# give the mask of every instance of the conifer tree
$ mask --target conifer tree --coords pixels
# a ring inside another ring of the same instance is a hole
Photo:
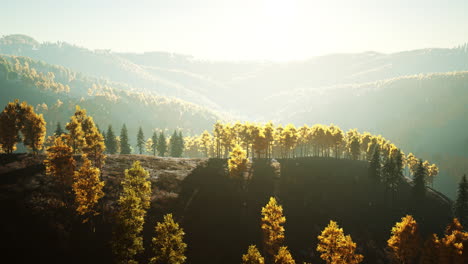
[[[167,151],[167,144],[165,136],[163,130],[160,134],[157,142],[158,142],[157,148],[159,156],[164,157],[164,156]]]
[[[419,162],[416,171],[414,175],[414,180],[413,192],[415,196],[415,197],[420,198],[424,197],[425,193],[425,179],[427,175],[427,172],[423,164],[422,160],[419,160]]]
[[[113,131],[112,126],[113,125],[109,125],[107,131],[106,135],[105,142],[107,153],[112,154],[116,154],[117,152],[117,142],[116,137]]]
[[[143,154],[144,149],[145,147],[145,143],[144,134],[142,129],[140,125],[137,136],[137,147],[139,151],[139,154]]]
[[[411,215],[407,215],[403,217],[401,222],[396,223],[391,232],[392,236],[390,238],[387,242],[392,258],[399,263],[414,263],[418,257],[421,247],[421,238],[420,238],[418,225]]]
[[[359,137],[357,136],[353,136],[350,142],[350,148],[351,158],[354,160],[358,160],[360,155],[360,146]]]
[[[230,157],[228,161],[228,167],[230,176],[235,179],[242,179],[243,173],[246,171],[248,162],[246,151],[242,149],[239,145],[236,145],[232,151],[229,155]]]
[[[153,264],[181,264],[185,262],[186,258],[184,254],[187,246],[183,241],[183,238],[185,234],[183,230],[178,223],[173,221],[172,214],[168,214],[164,216],[164,221],[157,223],[155,228],[156,234],[152,240],[154,253],[154,257],[151,258],[150,263]]]
[[[376,146],[371,160],[369,164],[369,175],[371,182],[375,184],[380,182],[381,180],[381,165],[380,150],[379,146]]]
[[[55,136],[59,136],[63,134],[64,134],[64,132],[61,126],[61,123],[59,122],[57,122],[56,131],[55,129],[54,134]]]
[[[113,234],[112,248],[116,258],[117,263],[127,263],[136,264],[135,256],[144,251],[142,233],[146,212],[150,205],[151,185],[149,179],[149,173],[141,167],[140,162],[136,161],[131,168],[125,171],[125,177],[121,184],[122,186],[122,191],[118,201],[118,205],[119,209],[116,218],[116,225]]]
[[[463,226],[468,226],[468,183],[466,177],[466,175],[463,175],[458,187],[457,199],[454,205],[454,211],[455,217],[457,217]]]
[[[177,157],[182,157],[185,146],[184,140],[183,136],[182,131],[179,131],[178,136],[178,142],[177,147],[178,145],[177,152]]]
[[[79,170],[74,172],[74,181],[72,187],[75,194],[75,198],[76,210],[77,214],[84,217],[83,222],[87,222],[89,218],[98,214],[95,208],[98,202],[104,195],[103,189],[104,183],[100,178],[100,169],[93,167],[91,161],[88,159],[86,154],[82,155],[83,163]]]
[[[131,153],[131,149],[128,140],[128,133],[127,128],[125,124],[123,124],[120,135],[120,154],[129,154]]]
[[[275,255],[274,260],[274,264],[295,264],[295,260],[292,257],[287,247],[283,246],[281,247],[280,247],[277,254]]]
[[[343,229],[338,226],[336,222],[330,221],[329,225],[326,227],[318,237],[319,242],[317,246],[317,251],[322,254],[319,256],[328,264],[356,264],[362,262],[363,256],[355,253],[356,247],[356,243],[353,242],[350,235],[344,236]]]
[[[18,108],[19,110],[19,100],[14,100],[16,101],[8,103],[4,110],[0,114],[0,143],[4,151],[9,154],[16,150],[16,145],[20,140],[19,132],[20,128],[20,118]]]
[[[156,156],[157,149],[158,143],[158,137],[156,132],[154,130],[152,137],[152,143],[151,147],[153,155]]]
[[[248,249],[247,253],[242,256],[242,264],[263,264],[265,263],[264,258],[263,258],[255,245],[250,245]]]
[[[174,131],[171,137],[170,138],[169,142],[170,150],[169,152],[171,157],[178,157],[178,152],[179,145],[178,147],[179,141],[178,136],[176,131],[174,129]]]
[[[283,209],[281,205],[278,205],[276,200],[274,197],[270,197],[268,204],[262,208],[261,212],[262,216],[261,223],[261,227],[263,234],[263,240],[264,250],[267,255],[268,256],[273,259],[274,256],[278,251],[284,240],[284,232],[285,230],[283,226],[287,219],[283,215]]]

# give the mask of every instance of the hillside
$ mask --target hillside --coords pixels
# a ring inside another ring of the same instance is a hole
[[[153,189],[151,206],[144,229],[144,241],[147,246],[153,234],[154,223],[162,218],[163,213],[173,212],[185,231],[188,248],[188,263],[206,263],[206,253],[210,252],[211,263],[237,263],[249,244],[260,245],[261,235],[259,224],[261,207],[265,205],[270,196],[277,196],[284,209],[286,220],[286,243],[297,261],[319,261],[315,249],[316,237],[330,219],[336,220],[357,243],[359,252],[365,255],[364,263],[379,263],[385,260],[384,246],[390,234],[390,229],[404,214],[413,214],[417,221],[421,220],[420,228],[425,237],[431,232],[441,233],[451,218],[451,202],[439,194],[429,190],[424,200],[416,205],[411,198],[411,182],[402,184],[393,203],[384,198],[382,190],[371,187],[367,174],[367,162],[328,158],[308,158],[278,160],[279,164],[271,164],[269,160],[255,160],[249,173],[250,179],[242,184],[227,177],[226,160],[218,159],[199,159],[159,158],[137,155],[109,155],[103,171],[106,195],[101,206],[105,211],[96,223],[96,233],[90,232],[70,216],[74,213],[57,206],[57,196],[44,173],[43,156],[17,155],[0,155],[0,203],[7,213],[0,224],[6,245],[1,246],[7,256],[15,256],[17,263],[46,260],[50,263],[112,263],[109,245],[113,223],[114,203],[119,191],[118,182],[122,179],[124,170],[135,160],[140,160],[144,168],[149,171]],[[147,248],[144,258],[150,253]],[[18,254],[25,251],[29,254]]]

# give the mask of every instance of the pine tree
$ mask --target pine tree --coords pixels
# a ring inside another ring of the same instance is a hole
[[[176,131],[174,129],[174,131],[171,137],[170,138],[169,142],[170,150],[170,156],[173,157],[177,157],[178,151],[178,136]]]
[[[356,264],[362,262],[363,256],[355,253],[356,247],[356,243],[353,242],[350,235],[345,236],[342,228],[339,228],[336,222],[330,221],[329,225],[326,227],[318,237],[319,242],[317,246],[317,251],[322,254],[319,256],[328,264]]]
[[[107,151],[107,153],[112,154],[116,154],[117,152],[117,142],[116,137],[113,131],[112,126],[113,125],[109,125],[107,130],[105,143]]]
[[[248,161],[246,153],[247,152],[238,145],[237,144],[229,155],[230,157],[228,161],[228,166],[230,177],[236,179],[242,179],[243,175],[247,168]]]
[[[131,152],[130,146],[128,140],[128,133],[126,125],[124,124],[122,127],[120,135],[120,150],[121,148],[120,154],[130,154]]]
[[[140,126],[138,131],[137,138],[137,147],[139,151],[139,154],[143,154],[144,149],[145,145],[145,142],[144,135],[143,131],[141,127]]]
[[[400,263],[414,263],[418,256],[421,248],[421,239],[419,233],[418,225],[411,215],[406,215],[408,216],[403,217],[401,222],[396,223],[391,232],[392,236],[390,238],[387,242],[392,258]]]
[[[9,154],[16,150],[16,145],[20,140],[19,132],[20,128],[19,126],[20,122],[20,118],[18,108],[19,110],[19,100],[14,100],[16,101],[8,103],[4,110],[0,114],[0,144],[5,152]]]
[[[74,172],[74,181],[72,187],[75,194],[75,198],[76,210],[77,214],[84,217],[83,223],[88,221],[90,217],[94,216],[98,214],[95,208],[98,202],[104,195],[103,189],[104,183],[100,178],[100,169],[93,167],[91,161],[88,159],[86,154],[82,155],[83,163],[79,170]]]
[[[167,144],[165,136],[163,131],[162,131],[159,136],[158,140],[157,141],[158,143],[157,148],[159,156],[164,157],[164,156],[167,151]]]
[[[182,131],[179,131],[178,136],[176,157],[182,157],[185,146],[184,139],[182,133]]]
[[[468,184],[466,176],[467,175],[463,175],[458,187],[458,192],[456,201],[454,205],[454,211],[455,217],[457,217],[460,221],[463,226],[468,226]]]
[[[56,129],[54,133],[55,136],[59,136],[63,134],[64,134],[64,132],[61,126],[61,124],[62,123],[58,122],[57,123]]]
[[[415,196],[415,197],[420,198],[424,197],[425,193],[425,179],[427,175],[427,172],[423,164],[422,160],[419,160],[419,162],[416,171],[414,175],[414,180],[413,192]]]
[[[278,253],[274,258],[274,263],[277,264],[295,264],[295,261],[292,257],[287,247],[284,246],[279,248]]]
[[[371,182],[375,184],[380,182],[381,180],[381,165],[380,150],[379,146],[376,146],[371,160],[369,164],[369,175]]]
[[[116,225],[113,234],[112,248],[118,263],[136,263],[135,256],[144,251],[142,233],[146,212],[150,205],[151,188],[151,184],[149,180],[149,173],[141,167],[140,162],[136,160],[131,169],[126,170],[124,174],[124,179],[121,184],[122,186],[122,192],[117,203],[119,208],[116,218]]]
[[[250,245],[248,249],[247,253],[242,256],[242,264],[263,264],[265,263],[264,258],[263,258],[255,245]]]
[[[156,156],[157,149],[158,143],[158,137],[156,132],[153,132],[152,139],[152,143],[151,147],[153,155]]]
[[[154,257],[150,261],[151,264],[181,264],[185,262],[186,258],[184,254],[187,246],[183,241],[183,238],[185,234],[183,230],[178,223],[173,221],[172,214],[168,214],[164,216],[164,221],[157,224],[155,229],[156,233],[155,237],[152,240],[154,252]]]
[[[271,196],[268,204],[262,208],[261,212],[262,216],[261,223],[261,227],[263,234],[263,240],[264,250],[269,257],[273,258],[278,251],[284,240],[284,232],[285,230],[283,226],[287,219],[283,215],[283,209],[281,205],[278,205],[276,199]]]

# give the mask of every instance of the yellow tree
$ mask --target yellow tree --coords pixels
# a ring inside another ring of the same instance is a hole
[[[62,135],[54,139],[54,144],[47,149],[47,156],[44,162],[46,170],[46,175],[53,177],[61,189],[63,198],[65,203],[67,203],[65,199],[67,195],[68,191],[68,187],[71,186],[75,168],[75,161],[73,157],[73,150],[70,146],[65,143],[68,139],[67,140],[68,135]]]
[[[440,246],[440,241],[437,235],[433,234],[425,241],[422,254],[420,259],[419,264],[439,264]]]
[[[72,185],[72,188],[75,194],[76,211],[79,215],[84,217],[84,223],[88,221],[90,217],[97,215],[99,214],[95,209],[99,200],[104,196],[103,188],[105,183],[100,179],[100,170],[92,166],[91,161],[88,159],[86,154],[82,155],[83,163],[79,170],[74,172],[74,181]]]
[[[214,125],[213,135],[214,139],[215,149],[215,154],[217,158],[219,158],[221,157],[221,153],[222,139],[224,128],[223,124],[221,122],[217,121]],[[205,132],[209,134],[207,131]]]
[[[248,249],[247,253],[242,256],[242,264],[263,264],[265,263],[264,258],[263,258],[255,245],[250,245]]]
[[[164,221],[157,223],[155,228],[156,234],[152,240],[154,253],[154,257],[151,258],[150,263],[153,264],[181,264],[185,262],[186,258],[184,254],[187,246],[187,244],[183,242],[183,238],[185,234],[183,230],[178,223],[173,221],[172,214],[168,214],[164,216]]]
[[[452,222],[447,227],[445,231],[445,235],[440,241],[440,256],[439,263],[443,264],[447,264],[449,263],[454,264],[458,264],[467,263],[468,259],[468,252],[465,250],[468,246],[468,233],[463,231],[463,227],[460,223],[457,218],[454,218]]]
[[[408,167],[411,174],[414,175],[417,169],[419,163],[419,159],[415,157],[413,153],[409,153],[406,157],[405,161],[405,165]]]
[[[264,251],[272,258],[278,251],[284,240],[284,232],[285,230],[283,226],[287,219],[283,215],[283,209],[281,205],[278,205],[276,200],[274,197],[270,197],[268,204],[262,208],[261,212],[262,216],[261,223],[261,227],[263,234],[263,239]]]
[[[344,134],[343,132],[338,126],[331,124],[329,128],[332,138],[332,145],[334,149],[335,157],[336,158],[340,158],[340,152],[341,154],[340,148],[343,146],[344,142]]]
[[[412,263],[417,259],[421,246],[421,239],[419,233],[418,226],[416,222],[411,215],[407,215],[403,217],[401,222],[396,223],[396,225],[392,228],[391,232],[392,236],[390,238],[387,242],[392,258],[396,261],[403,264]]]
[[[209,157],[209,151],[212,144],[212,138],[208,131],[205,130],[201,135],[199,141],[204,154],[205,154],[205,157]],[[218,148],[218,146],[215,147]],[[217,138],[216,141],[218,140]],[[217,149],[216,151],[218,151]],[[219,157],[218,155],[217,157]]]
[[[18,111],[19,105],[19,100],[14,100],[16,101],[8,103],[4,110],[0,114],[0,143],[3,149],[7,153],[11,153],[16,150],[16,145],[19,140],[19,125],[20,119]]]
[[[305,123],[302,127],[298,128],[297,133],[298,138],[297,139],[298,147],[299,145],[300,156],[304,157],[305,155],[306,157],[306,147],[308,142],[310,129]]]
[[[24,145],[31,149],[35,153],[42,149],[45,140],[46,130],[46,123],[44,119],[42,114],[39,115],[35,113],[33,107],[29,105],[24,101],[20,106],[20,113],[21,132],[23,136],[23,141]]]
[[[263,130],[266,142],[267,147],[266,149],[267,153],[266,154],[267,158],[271,158],[271,152],[272,146],[274,139],[274,126],[272,122],[271,121],[267,123],[264,125]]]
[[[84,136],[85,143],[82,148],[83,153],[87,154],[89,158],[93,161],[93,165],[101,170],[104,163],[105,157],[104,153],[105,149],[104,138],[95,124],[92,117],[86,115],[81,124],[82,129]]]
[[[274,263],[277,264],[295,264],[295,261],[287,248],[288,247],[282,246],[284,247],[280,247],[278,251],[278,255],[277,253],[274,258]]]
[[[428,173],[428,177],[427,178],[428,182],[431,186],[432,188],[434,179],[438,174],[439,173],[439,169],[436,164],[431,164],[433,165],[429,165],[427,169]]]
[[[66,128],[69,132],[69,138],[68,136],[69,144],[73,149],[73,153],[80,153],[85,144],[84,131],[83,133],[82,127],[82,123],[86,117],[86,110],[80,108],[80,106],[76,106],[76,109],[75,113],[71,118],[70,122],[66,124]]]
[[[297,142],[297,130],[294,125],[288,123],[282,131],[280,137],[280,141],[285,151],[285,156],[287,157],[291,157],[291,153]]]
[[[356,243],[353,242],[350,235],[344,236],[343,229],[338,226],[336,222],[330,221],[329,225],[326,227],[318,237],[319,242],[317,246],[317,251],[322,254],[319,256],[329,264],[356,264],[362,262],[363,256],[355,253],[356,247]]]
[[[230,176],[235,179],[242,179],[243,173],[246,171],[248,162],[246,151],[242,149],[239,145],[236,145],[230,154],[230,157],[228,161],[228,167]]]

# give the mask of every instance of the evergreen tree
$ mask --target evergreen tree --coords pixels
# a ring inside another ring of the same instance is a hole
[[[261,227],[263,234],[263,240],[264,250],[269,258],[273,259],[275,255],[278,251],[284,240],[284,232],[285,230],[283,226],[287,219],[283,215],[283,209],[281,205],[278,205],[276,199],[271,196],[268,204],[262,208],[261,212],[262,216],[261,223]]]
[[[381,165],[380,150],[379,146],[376,146],[371,160],[369,164],[369,176],[371,181],[375,184],[380,182],[381,180]]]
[[[143,154],[143,153],[145,146],[145,140],[143,131],[141,127],[140,126],[138,131],[137,138],[137,147],[139,151],[139,154]]]
[[[330,221],[329,225],[326,227],[318,237],[319,242],[317,246],[317,251],[322,254],[319,256],[329,264],[356,264],[362,262],[363,256],[355,253],[356,247],[356,243],[353,242],[350,235],[345,236],[342,228],[339,228],[336,222]]]
[[[427,175],[427,172],[423,164],[422,160],[419,160],[419,162],[417,166],[416,171],[414,175],[414,178],[413,183],[414,181],[413,192],[415,196],[415,197],[420,198],[424,197],[425,193],[425,179]]]
[[[167,144],[165,136],[163,131],[162,131],[159,136],[158,140],[157,141],[158,143],[157,148],[159,156],[164,157],[164,156],[167,151]]]
[[[177,146],[178,146],[177,150],[176,157],[182,157],[185,146],[184,139],[182,133],[182,131],[179,131],[178,136],[178,142]]]
[[[151,185],[149,178],[149,173],[141,167],[140,163],[136,160],[131,169],[125,171],[124,178],[122,182],[122,191],[118,201],[118,210],[116,218],[116,225],[113,233],[112,248],[116,258],[117,263],[127,263],[134,264],[138,263],[135,259],[136,255],[144,251],[142,234],[145,216],[150,205]]]
[[[153,155],[156,156],[157,149],[158,143],[158,137],[156,132],[153,132],[152,138],[150,139],[152,139],[152,143],[151,147]]]
[[[421,239],[419,233],[418,225],[412,216],[408,215],[403,217],[401,222],[396,223],[391,232],[392,236],[390,238],[387,242],[389,247],[392,258],[400,263],[414,263],[418,256],[421,248]]]
[[[128,133],[127,128],[125,124],[123,124],[120,135],[120,150],[121,148],[120,154],[130,154],[131,152],[130,146],[128,140]]]
[[[109,125],[107,130],[106,137],[105,146],[106,144],[107,153],[112,154],[116,154],[117,152],[117,142],[116,137],[113,131],[112,126],[113,125]]]
[[[177,156],[178,152],[178,147],[179,142],[177,133],[174,129],[174,131],[171,137],[170,138],[169,142],[170,148],[170,156],[173,157],[179,157]]]
[[[183,230],[178,223],[173,221],[172,214],[168,214],[164,216],[164,221],[157,224],[155,229],[156,233],[155,237],[152,240],[154,252],[155,255],[150,261],[151,264],[180,264],[184,263],[186,258],[184,254],[187,246],[183,241],[183,238],[185,234]]]
[[[58,122],[57,123],[56,129],[54,133],[55,136],[59,136],[63,134],[64,134],[64,132],[61,126],[61,124],[62,123]]]
[[[454,211],[455,217],[457,217],[463,226],[468,226],[468,183],[466,177],[466,175],[463,175],[458,187],[458,192],[456,201],[454,205]]]
[[[248,249],[248,252],[242,256],[242,264],[264,264],[264,258],[263,258],[255,245],[250,245]]]
[[[98,202],[104,195],[103,189],[104,183],[100,178],[100,169],[93,167],[91,161],[88,159],[86,154],[82,155],[83,163],[80,169],[74,172],[74,181],[72,186],[75,196],[76,211],[79,215],[85,217],[83,222],[87,222],[89,218],[98,214],[95,208]]]

